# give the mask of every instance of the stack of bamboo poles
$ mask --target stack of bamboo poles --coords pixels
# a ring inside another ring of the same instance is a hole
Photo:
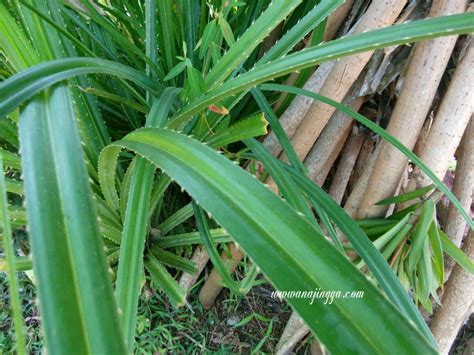
[[[442,179],[446,173],[450,162],[456,155],[457,163],[453,192],[467,210],[471,208],[474,180],[474,148],[472,115],[474,111],[474,46],[469,39],[462,39],[463,50],[449,85],[434,113],[433,108],[436,95],[440,93],[439,86],[458,38],[451,36],[423,42],[414,46],[399,83],[403,83],[386,130],[409,148],[414,150],[437,176]],[[331,196],[354,218],[383,217],[388,213],[387,208],[374,203],[401,191],[406,192],[431,184],[431,180],[416,168],[408,175],[408,163],[406,157],[384,141],[379,141],[355,125],[352,119],[321,102],[297,96],[281,116],[280,121],[296,152],[307,168],[311,179],[322,186],[325,182]],[[328,62],[318,67],[307,82],[304,88],[342,102],[357,112],[368,98],[360,95],[368,64],[375,52],[365,52],[334,62]],[[463,321],[472,309],[474,278],[447,261],[447,282],[442,300],[443,306],[433,317],[431,326],[443,353],[447,353]],[[386,26],[408,19],[411,9],[406,0],[372,1],[348,33],[357,33]],[[310,332],[297,314],[293,312],[277,346],[277,352],[281,354],[290,353],[296,344]],[[211,308],[222,288],[221,276],[213,269],[200,291],[199,298],[205,308]],[[457,246],[462,246],[465,231],[465,223],[454,207],[450,206],[447,213],[445,230]],[[433,17],[466,11],[467,0],[434,0],[427,16]],[[204,248],[197,247],[192,258],[199,268],[195,275],[183,274],[179,284],[187,290],[195,283],[209,259]],[[353,1],[348,1],[328,19],[325,39],[333,38],[351,9]],[[243,252],[234,244],[229,244],[230,253],[222,254],[223,262],[228,265],[229,273],[233,272],[243,256]],[[275,135],[270,133],[262,143],[275,156],[285,160]],[[472,243],[466,242],[464,248],[469,257],[474,257]],[[321,349],[315,341],[310,348],[317,354]],[[297,73],[288,78],[289,85],[295,81]],[[268,183],[276,192],[276,187],[270,179]],[[330,185],[326,182],[331,171]]]

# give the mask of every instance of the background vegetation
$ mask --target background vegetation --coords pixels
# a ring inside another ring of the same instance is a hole
[[[397,139],[378,124],[337,101],[303,88],[315,65],[378,49],[442,36],[471,33],[474,28],[473,14],[467,13],[407,22],[323,42],[328,18],[344,1],[190,1],[184,0],[88,2],[8,0],[0,4],[0,42],[3,80],[0,84],[1,147],[0,216],[4,255],[1,266],[7,271],[16,350],[20,354],[45,346],[52,353],[117,353],[168,351],[235,350],[236,344],[222,341],[219,346],[206,343],[213,339],[202,333],[203,322],[223,322],[222,315],[246,302],[250,305],[263,294],[268,302],[269,283],[278,290],[364,290],[365,299],[338,299],[330,306],[301,299],[286,300],[330,352],[384,353],[387,348],[403,352],[437,353],[437,343],[416,305],[431,311],[439,289],[444,283],[444,252],[472,274],[472,261],[441,231],[434,206],[444,194],[472,230],[473,223],[468,213],[439,176]],[[431,182],[426,187],[380,201],[381,206],[413,202],[386,218],[378,217],[358,222],[314,181],[303,161],[307,153],[302,138],[292,142],[278,118],[292,103],[295,96],[312,98],[336,109],[365,126],[409,158]],[[191,259],[198,251],[204,252],[215,268],[217,291],[223,283],[231,292],[231,301],[215,317],[207,317],[193,294],[200,284],[191,291],[191,304],[185,300],[189,289],[177,281],[184,274],[198,274],[204,268]],[[227,327],[237,332],[249,326],[245,336],[254,351],[272,351],[274,319],[258,310],[249,317],[226,318]],[[266,135],[269,125],[284,153],[281,157],[255,138]],[[220,256],[242,258],[236,280],[228,273],[234,266]],[[274,313],[288,313],[288,308],[278,303]],[[299,73],[293,85],[287,85],[292,73]],[[37,288],[40,316],[33,300]]]

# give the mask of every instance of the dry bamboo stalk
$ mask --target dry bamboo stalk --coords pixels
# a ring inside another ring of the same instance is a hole
[[[298,95],[291,104],[285,111],[279,119],[280,123],[284,129],[286,134],[291,137],[299,124],[310,107],[313,100],[305,96]],[[319,91],[332,67],[334,66],[335,62],[326,62],[319,66],[304,86],[304,89],[316,92]],[[329,18],[326,36],[330,37],[334,36],[348,12],[353,0],[348,0],[345,4],[338,8]],[[273,155],[278,156],[281,151],[281,147],[274,133],[270,133],[263,142],[266,149],[270,151]],[[241,261],[244,255],[243,251],[239,251],[240,255],[235,254],[235,260]],[[276,189],[274,185],[269,181],[270,188]],[[204,285],[214,281],[209,278]],[[216,290],[220,285],[216,284],[212,288]]]
[[[334,38],[347,15],[352,5],[353,0],[347,0],[332,13],[329,17],[326,26],[324,37],[324,41],[330,40]],[[298,72],[292,72],[284,84],[292,86],[298,78],[299,74]],[[274,107],[274,109],[276,112],[284,101],[288,94],[283,92],[278,99]],[[302,120],[307,110],[299,116]],[[311,41],[307,41],[305,48],[310,45]],[[305,89],[309,90],[318,91],[311,88],[307,88],[305,84]],[[294,107],[300,107],[295,102]],[[289,115],[290,118],[293,115]],[[308,79],[308,84],[310,81]],[[309,110],[309,104],[308,107]]]
[[[369,51],[342,59],[335,64],[320,91],[321,94],[340,102],[348,92],[372,56],[373,51]],[[291,139],[297,154],[303,160],[308,154],[317,139],[335,111],[335,108],[319,101],[315,101],[311,106],[303,120],[296,130]],[[359,33],[370,29],[374,29],[386,26],[393,23],[401,12],[406,3],[406,0],[388,0],[386,1],[376,1],[372,2],[355,29],[355,33]]]
[[[349,182],[348,192],[351,193],[355,185],[366,169],[370,162],[374,149],[375,145],[375,141],[369,136],[367,136],[362,146],[355,165],[353,173]]]
[[[276,348],[276,355],[282,355],[289,354],[296,344],[299,341],[309,332],[309,328],[307,326],[301,318],[296,312],[293,312],[290,317],[278,342]]]
[[[457,197],[464,209],[469,211],[473,200],[474,174],[474,118],[472,118],[466,130],[461,143],[452,192]],[[450,204],[447,215],[446,224],[444,231],[455,244],[459,247],[465,232],[466,222],[454,205]],[[454,261],[447,259],[445,270],[445,279],[448,279],[451,272],[454,266]]]
[[[206,265],[209,259],[209,256],[206,250],[203,246],[199,246],[195,248],[195,249],[191,258],[191,261],[195,262],[197,267],[197,271],[193,274],[191,274],[184,272],[181,276],[179,280],[179,284],[187,293],[190,289],[196,282]]]
[[[311,342],[310,349],[310,354],[313,355],[325,355],[326,353],[322,345],[315,339]]]
[[[221,286],[222,278],[214,267],[206,282],[201,289],[199,295],[199,300],[205,309],[211,308],[222,289],[222,284]],[[231,260],[229,260],[226,252],[222,253],[221,258],[224,264],[228,266],[229,274],[233,272],[237,266],[243,255],[243,252],[233,242],[228,245],[231,256]]]
[[[347,138],[351,131],[353,123],[352,119],[338,110],[334,115],[318,141],[316,143],[304,163],[308,168],[308,173],[311,179],[321,186],[340,152]],[[298,314],[293,312],[277,345],[277,354],[288,354],[298,341],[299,341],[310,331]],[[343,102],[345,105],[350,106],[353,110],[358,111],[365,98],[355,96],[359,86],[355,85],[355,87]],[[268,184],[272,187],[271,180]]]
[[[388,133],[396,137],[409,149],[413,149],[428,112],[452,51],[458,36],[449,36],[415,44],[414,52],[409,65],[404,84],[387,129]],[[377,201],[393,195],[398,185],[407,161],[406,157],[396,149],[386,142],[381,142],[377,148],[379,155],[374,169],[369,181],[368,188],[360,204],[357,214],[359,218],[382,216],[387,212],[387,207],[374,205]],[[466,9],[467,0],[435,0],[428,17],[433,17],[462,12]]]
[[[314,100],[306,96],[297,95],[290,105],[280,117],[279,121],[288,137],[291,137],[306,114]],[[331,69],[334,66],[335,62],[327,62],[322,64],[321,64],[305,84],[303,88],[310,91],[319,92]],[[275,134],[272,132],[264,139],[263,144],[265,148],[275,156],[279,155],[282,149]]]
[[[338,31],[345,19],[354,1],[355,0],[346,0],[343,4],[338,7],[328,18],[325,30],[324,41],[332,40],[336,36]]]
[[[350,133],[353,125],[353,121],[351,117],[342,112],[336,111],[333,116],[312,148],[304,161],[304,163],[308,170],[309,177],[317,184],[321,186],[324,182],[330,170],[342,149],[346,140]],[[358,111],[362,105],[365,99],[361,97],[350,96],[342,102],[347,106],[351,107],[354,111]]]
[[[351,134],[344,148],[334,177],[330,188],[329,193],[338,204],[340,204],[344,195],[350,176],[353,171],[356,161],[365,138],[363,134],[359,133],[356,127]]]
[[[451,347],[461,326],[470,314],[472,310],[471,308],[474,301],[474,276],[465,270],[461,266],[456,265],[453,270],[451,276],[446,285],[442,301],[442,305],[436,312],[431,322],[431,330],[439,345],[441,354],[448,354]],[[467,255],[470,259],[474,259],[474,244],[472,240],[473,232],[471,231],[466,240],[464,250]]]
[[[474,45],[469,45],[466,53],[459,64],[453,76],[446,93],[442,100],[441,104],[427,139],[420,157],[437,176],[442,179],[448,170],[449,162],[453,157],[474,110]],[[414,190],[418,187],[423,187],[431,184],[432,182],[426,175],[417,168],[415,168],[408,185],[408,191]]]
[[[433,121],[433,119],[430,114],[430,118],[426,120],[421,130],[417,141],[414,147],[413,151],[417,156],[421,155],[424,149]]]
[[[370,156],[370,159],[364,170],[362,174],[357,181],[346,202],[344,206],[344,210],[353,218],[355,218],[358,209],[361,201],[366,190],[369,182],[370,177],[375,166],[376,161],[378,153],[376,149]]]

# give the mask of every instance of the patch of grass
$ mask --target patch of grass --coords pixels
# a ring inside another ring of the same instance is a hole
[[[219,297],[214,307],[209,310],[204,310],[198,300],[198,292],[201,283],[196,284],[188,298],[188,306],[175,309],[171,306],[166,297],[147,281],[140,299],[137,321],[136,354],[163,353],[248,353],[257,350],[268,352],[273,352],[284,325],[290,314],[290,308],[282,301],[271,298],[272,287],[267,284],[260,285],[252,289],[246,297],[238,297],[231,294],[226,288]]]
[[[40,326],[40,321],[35,287],[25,273],[19,273],[20,296],[22,301],[22,313],[26,329],[27,349],[30,354],[40,354],[42,347],[43,336]],[[13,352],[14,342],[14,330],[11,316],[10,305],[10,299],[8,287],[7,276],[5,273],[0,273],[0,353],[8,354]]]

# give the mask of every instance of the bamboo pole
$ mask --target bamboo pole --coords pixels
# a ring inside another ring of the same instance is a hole
[[[446,93],[442,100],[441,104],[424,146],[423,150],[420,157],[441,180],[445,175],[449,165],[460,142],[464,132],[474,110],[474,45],[469,45],[465,55],[460,62],[453,76]],[[408,191],[412,191],[417,188],[431,185],[432,181],[416,167],[411,176],[408,186]]]
[[[437,89],[457,39],[457,36],[449,36],[415,44],[414,52],[410,62],[403,87],[386,131],[398,139],[409,149],[413,149],[428,112]],[[382,216],[386,213],[387,207],[374,205],[377,201],[393,195],[398,185],[407,161],[405,156],[386,142],[381,142],[377,148],[379,152],[375,167],[370,177],[367,190],[360,204],[357,214],[359,218]],[[467,0],[434,0],[429,17],[433,17],[462,12],[466,9]]]
[[[351,7],[354,1],[355,0],[346,0],[343,4],[338,7],[329,17],[326,25],[324,37],[324,42],[335,38]]]
[[[203,246],[199,246],[195,248],[195,249],[191,258],[191,261],[195,262],[197,267],[197,271],[193,274],[191,274],[184,272],[181,276],[179,280],[179,284],[187,293],[190,289],[196,282],[200,275],[204,269],[209,259],[209,256],[206,250]]]
[[[287,136],[291,138],[308,111],[311,105],[314,100],[306,96],[297,95],[290,105],[280,117],[279,121]],[[335,62],[325,62],[318,67],[318,68],[308,80],[303,87],[306,90],[315,92],[319,92]],[[265,148],[275,156],[279,155],[282,149],[275,134],[272,132],[264,139],[263,144]]]
[[[328,18],[324,35],[324,41],[328,41],[334,38],[347,15],[352,5],[353,0],[347,0],[332,13]],[[300,74],[296,72],[292,72],[288,78],[285,83],[285,85],[293,86],[297,79]],[[277,111],[288,95],[287,93],[281,93],[281,94],[274,106],[274,110]],[[304,47],[307,47],[310,45],[311,41],[309,39]],[[305,85],[304,89],[311,90],[311,88]],[[292,106],[295,107],[302,107],[296,103]],[[305,111],[301,116],[301,120],[306,113]],[[327,66],[327,64],[323,64],[323,66]],[[312,90],[316,92],[320,90]],[[311,79],[307,81],[309,83]],[[291,115],[288,117],[292,117]],[[308,107],[309,110],[309,104]]]
[[[365,139],[364,135],[360,133],[356,127],[354,127],[353,131],[344,147],[337,169],[330,188],[329,193],[338,204],[340,204],[343,198],[349,180],[354,168],[358,156],[363,143]]]
[[[465,210],[469,211],[473,202],[474,184],[474,118],[472,118],[465,132],[460,146],[453,187],[452,192],[458,199]],[[459,247],[465,232],[466,222],[454,205],[450,204],[447,215],[446,224],[444,230],[451,240]],[[448,279],[455,263],[450,259],[446,259],[445,279]]]
[[[305,96],[297,95],[290,106],[285,111],[279,119],[280,123],[288,136],[291,137],[311,105],[313,100]],[[336,33],[350,9],[353,0],[348,0],[333,13],[328,19],[327,30],[325,34],[325,38],[332,38]],[[323,84],[335,62],[326,62],[319,66],[304,86],[304,89],[318,92]],[[222,288],[220,284],[215,282],[214,277],[208,279],[203,287],[214,291],[200,294],[200,300],[202,298],[206,304],[213,303],[218,294]],[[264,147],[275,156],[279,155],[281,151],[281,147],[274,133],[270,133],[263,142]],[[239,249],[235,251],[233,258],[237,263],[242,259],[244,255],[243,251]],[[206,300],[207,295],[211,296],[210,300]],[[214,269],[211,274],[216,272]]]
[[[350,134],[354,123],[351,117],[342,112],[336,111],[333,116],[312,148],[304,161],[304,163],[308,170],[308,175],[318,185],[322,186],[330,170],[341,151],[345,142]],[[346,105],[355,111],[358,111],[365,100],[363,97],[357,97],[351,96],[342,102]]]
[[[340,60],[333,67],[319,93],[340,102],[348,92],[372,56],[373,51],[369,51],[351,56]],[[302,161],[306,157],[317,139],[335,111],[335,108],[319,101],[315,101],[311,106],[300,125],[299,125],[291,139],[296,152]],[[373,1],[360,21],[356,26],[355,33],[363,32],[370,29],[374,29],[386,26],[392,24],[400,14],[406,3],[406,0],[389,0],[385,1]]]
[[[374,151],[375,143],[371,136],[367,136],[362,146],[359,154],[356,161],[353,173],[349,182],[348,191],[349,193],[353,193],[352,192],[359,179],[367,169],[367,167],[370,163],[370,160]]]
[[[222,278],[214,267],[211,273],[206,282],[201,289],[199,295],[199,300],[205,309],[209,309],[211,308],[222,289]],[[237,266],[243,255],[243,252],[233,243],[229,243],[229,250],[231,254],[230,260],[226,252],[222,253],[221,258],[225,266],[227,263],[227,269],[229,270],[229,274],[233,272]]]
[[[292,312],[292,313],[277,344],[276,349],[276,355],[282,355],[289,354],[297,342],[301,340],[309,331],[309,329],[300,316],[296,312]]]
[[[446,285],[442,300],[442,305],[435,313],[431,323],[431,330],[439,345],[441,354],[448,354],[451,347],[463,323],[471,313],[474,300],[474,276],[465,270],[461,266],[456,265],[453,270],[451,276]],[[466,239],[464,250],[469,259],[474,259],[474,244],[472,240],[473,233],[472,230]]]
[[[377,159],[377,155],[378,153],[376,149],[370,156],[370,159],[363,172],[356,182],[355,185],[344,206],[344,210],[353,218],[355,218],[358,209],[361,201],[366,190],[369,182],[370,177],[375,166]]]

